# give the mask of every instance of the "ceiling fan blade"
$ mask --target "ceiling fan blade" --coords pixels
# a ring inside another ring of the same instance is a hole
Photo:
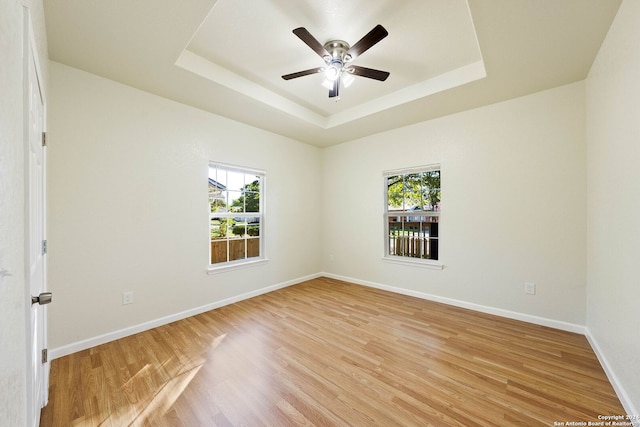
[[[333,87],[329,92],[329,98],[339,98],[340,76],[333,82]]]
[[[325,69],[321,67],[317,68],[315,68],[297,72],[281,76],[284,80],[288,80],[308,75],[315,74],[322,72]]]
[[[348,50],[347,54],[351,56],[352,59],[354,59],[363,53],[388,35],[387,31],[382,25],[378,24],[368,33]]]
[[[329,54],[320,42],[314,37],[303,27],[300,27],[293,30],[293,33],[298,37],[306,44],[315,52],[321,57],[323,58]]]
[[[381,81],[385,81],[389,77],[390,73],[389,72],[358,66],[354,65],[349,67],[349,71],[351,74],[372,79]]]

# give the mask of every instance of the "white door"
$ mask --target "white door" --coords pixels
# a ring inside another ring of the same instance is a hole
[[[36,55],[31,46],[28,50],[27,65],[26,101],[28,123],[26,124],[27,142],[26,156],[27,174],[25,186],[28,217],[27,218],[27,246],[29,287],[31,296],[38,297],[42,296],[42,301],[29,301],[30,309],[29,321],[31,333],[29,345],[30,361],[28,392],[29,425],[37,427],[40,421],[40,410],[46,404],[48,395],[48,363],[43,360],[43,351],[46,345],[46,310],[44,293],[46,289],[45,252],[45,151],[43,144],[44,112],[44,103],[39,79]],[[26,42],[31,45],[30,40]]]

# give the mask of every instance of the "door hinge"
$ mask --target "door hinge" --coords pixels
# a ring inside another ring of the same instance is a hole
[[[42,132],[42,146],[45,147],[47,146],[47,143],[46,132]]]
[[[47,253],[48,248],[47,247],[47,240],[43,240],[42,243],[42,255],[46,255]]]
[[[43,364],[48,362],[48,348],[47,350],[46,348],[42,350],[42,362]]]

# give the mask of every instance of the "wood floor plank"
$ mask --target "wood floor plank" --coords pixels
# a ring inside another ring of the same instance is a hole
[[[94,426],[108,427],[135,426],[395,426],[550,426],[556,421],[597,421],[598,415],[625,413],[597,359],[584,336],[321,277],[54,360],[51,366],[49,403],[41,416],[41,427]]]

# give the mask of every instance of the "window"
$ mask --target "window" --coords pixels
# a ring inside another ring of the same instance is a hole
[[[215,163],[210,163],[208,182],[210,217],[210,267],[214,268],[244,263],[264,259],[263,229],[264,223],[264,186],[265,176],[263,172]]]
[[[384,173],[385,209],[385,258],[391,260],[398,260],[441,266],[437,261],[439,257],[439,223],[441,207],[441,174],[439,165],[426,166]]]

